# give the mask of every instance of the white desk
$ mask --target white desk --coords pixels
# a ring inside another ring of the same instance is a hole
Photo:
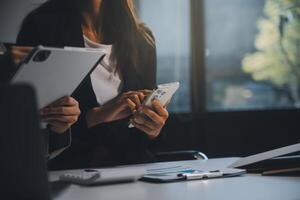
[[[176,183],[158,184],[140,182],[105,186],[83,187],[75,185],[68,186],[53,198],[56,200],[137,200],[227,200],[296,200],[300,200],[300,177],[265,177],[258,175],[247,175],[240,177],[200,181],[180,182]],[[236,158],[227,158],[225,159],[214,159],[207,161],[196,161],[182,162],[185,164],[194,165],[194,164],[202,166],[204,170],[209,169],[213,169],[224,168],[236,160]],[[62,172],[50,172],[50,180],[55,181]],[[153,168],[162,164],[150,164],[145,166],[148,168]],[[174,165],[181,164],[179,163],[170,163]]]

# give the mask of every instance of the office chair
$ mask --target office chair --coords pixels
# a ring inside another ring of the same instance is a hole
[[[36,101],[34,92],[32,88],[26,85],[4,86],[0,86],[0,168],[0,197],[4,199],[29,200],[33,200],[37,199],[42,200],[50,200],[50,194],[47,174],[46,159],[44,156],[45,148],[43,138],[39,126],[38,113],[36,105]]]

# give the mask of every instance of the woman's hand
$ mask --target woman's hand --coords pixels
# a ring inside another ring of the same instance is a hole
[[[159,136],[160,132],[169,116],[169,114],[165,107],[163,107],[159,100],[156,99],[152,101],[152,105],[153,109],[151,109],[147,107],[142,107],[136,112],[131,120],[131,123],[138,129],[144,132],[148,135],[150,139],[154,139]]]
[[[87,112],[86,118],[89,129],[90,128],[99,124],[104,123],[110,122],[127,118],[137,111],[142,104],[143,99],[152,91],[144,90],[140,90],[142,91],[134,91],[126,92],[120,95],[106,104],[100,107],[95,108]]]
[[[79,105],[77,101],[73,98],[68,96],[60,99],[48,106],[44,108],[40,111],[41,119],[44,122],[48,123],[50,126],[50,128],[53,132],[58,133],[64,133],[78,120],[80,113]]]
[[[23,46],[25,47],[19,46],[12,46],[10,49],[10,54],[12,59],[14,63],[14,64],[18,65],[33,49],[33,47],[27,47]]]

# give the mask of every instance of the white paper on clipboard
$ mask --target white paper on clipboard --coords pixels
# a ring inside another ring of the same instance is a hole
[[[12,79],[12,83],[25,83],[34,87],[36,91],[38,100],[38,105],[39,109],[43,108],[58,99],[72,94],[85,78],[85,77],[91,73],[100,62],[105,55],[104,51],[98,50],[98,51],[82,48],[52,48],[40,46],[35,50],[30,57],[29,57],[21,64],[19,69]]]

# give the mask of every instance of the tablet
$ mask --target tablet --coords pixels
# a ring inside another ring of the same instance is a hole
[[[76,48],[71,47],[61,48],[52,48],[40,46],[32,51],[20,65],[18,70],[12,79],[12,83],[26,83],[32,85],[36,91],[38,99],[38,105],[39,109],[43,108],[56,100],[65,96],[70,96],[80,85],[83,80],[92,73],[92,72],[99,64],[105,55],[103,51],[94,49]]]

